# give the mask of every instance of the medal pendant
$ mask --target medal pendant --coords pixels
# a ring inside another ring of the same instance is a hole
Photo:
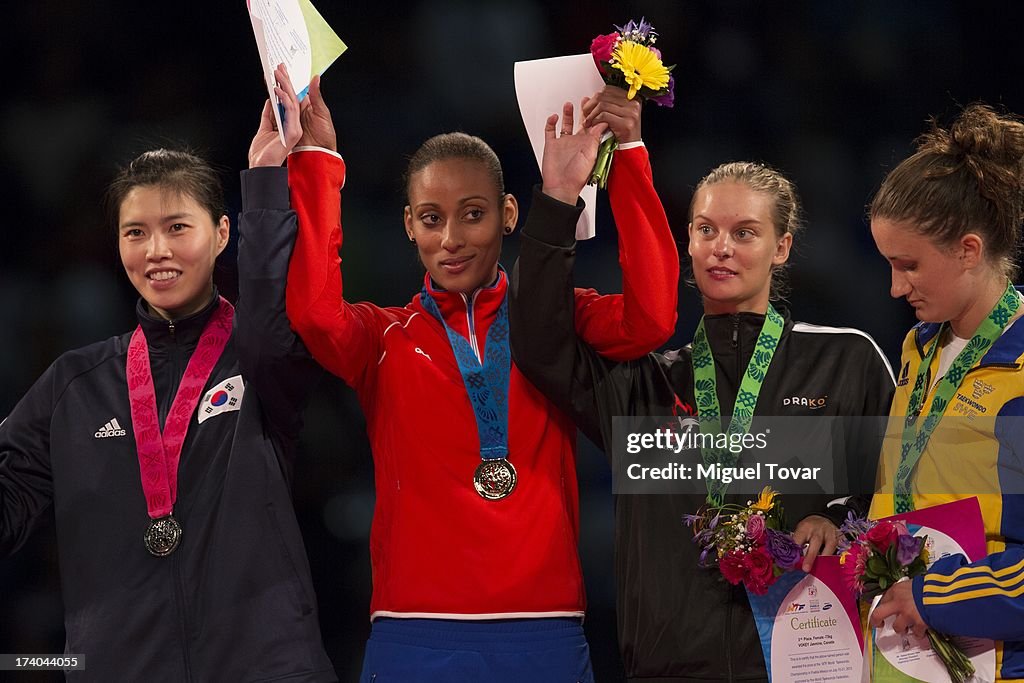
[[[506,458],[484,460],[475,470],[473,479],[474,487],[480,496],[488,500],[497,500],[502,499],[510,495],[517,485],[517,473],[512,464]]]
[[[145,548],[154,556],[163,557],[172,553],[179,545],[182,533],[182,528],[175,518],[171,514],[157,519],[152,519],[144,535]]]

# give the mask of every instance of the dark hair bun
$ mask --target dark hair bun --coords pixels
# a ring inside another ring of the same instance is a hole
[[[916,140],[917,151],[889,173],[872,202],[870,216],[912,221],[919,232],[933,237],[938,244],[950,244],[970,231],[984,236],[988,255],[1009,276],[1015,271],[1014,263],[1024,215],[1024,123],[1014,115],[999,113],[981,102],[966,107],[948,128],[943,128],[932,118],[929,130]]]

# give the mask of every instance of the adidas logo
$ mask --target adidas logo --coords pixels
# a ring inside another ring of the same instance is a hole
[[[120,425],[116,417],[111,420],[93,434],[95,438],[105,438],[126,436],[126,431]]]

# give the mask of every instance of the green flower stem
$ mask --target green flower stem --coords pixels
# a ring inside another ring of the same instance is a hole
[[[959,647],[955,645],[949,637],[928,629],[927,635],[932,648],[941,659],[953,683],[964,683],[974,675],[975,669],[970,660]]]
[[[593,185],[597,185],[599,189],[606,189],[613,154],[618,145],[617,141],[614,136],[610,136],[601,143],[589,183]]]

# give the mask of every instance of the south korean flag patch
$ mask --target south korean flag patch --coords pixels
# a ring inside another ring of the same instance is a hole
[[[236,411],[240,409],[244,388],[243,380],[240,374],[223,381],[211,389],[203,396],[198,409],[198,423],[202,423],[207,419],[228,411]]]

